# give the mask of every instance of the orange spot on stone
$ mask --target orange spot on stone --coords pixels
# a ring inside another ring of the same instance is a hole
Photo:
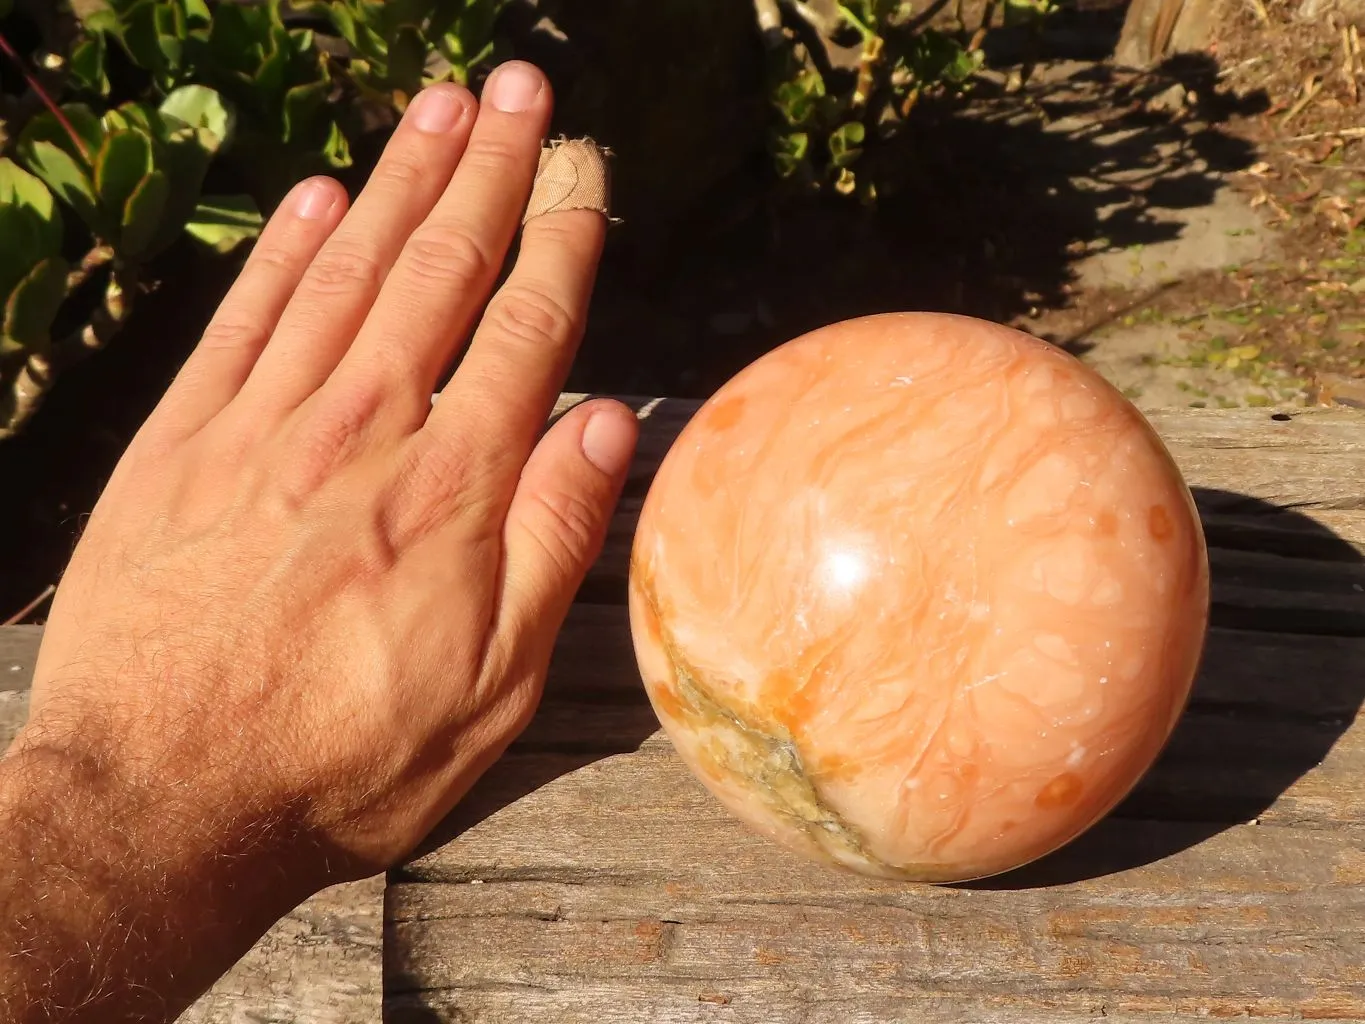
[[[1035,799],[1035,804],[1042,809],[1053,809],[1062,807],[1076,802],[1082,791],[1083,785],[1079,776],[1071,772],[1063,772],[1055,777],[1040,791]]]
[[[759,963],[766,966],[774,966],[779,965],[785,962],[785,957],[765,947],[756,947],[755,954],[755,960]]]
[[[1175,530],[1170,514],[1163,505],[1153,505],[1149,511],[1148,520],[1148,526],[1152,537],[1159,541],[1164,541],[1170,538]]]
[[[719,403],[712,407],[707,416],[706,423],[710,428],[719,431],[727,430],[735,426],[741,418],[746,402],[743,398],[736,397]]]
[[[1102,536],[1113,536],[1117,534],[1118,524],[1117,516],[1111,511],[1105,511],[1096,516],[1096,532]]]
[[[640,600],[637,609],[642,627],[648,640],[655,646],[662,646],[662,625],[651,601],[647,596]],[[653,593],[654,589],[652,577],[642,574],[639,586],[643,594],[647,595]]]
[[[662,715],[680,722],[686,719],[687,712],[685,706],[671,684],[664,682],[654,682],[649,687],[648,692],[657,712]]]

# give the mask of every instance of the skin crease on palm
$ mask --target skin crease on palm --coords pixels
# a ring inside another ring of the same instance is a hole
[[[36,668],[29,723],[0,762],[0,960],[0,1021],[171,1020],[290,908],[325,885],[375,872],[406,856],[524,727],[537,704],[553,642],[581,578],[599,550],[635,445],[636,417],[618,402],[589,402],[544,429],[582,333],[607,221],[595,211],[555,211],[520,225],[551,118],[550,86],[538,69],[515,62],[494,71],[481,96],[444,84],[416,98],[354,206],[335,181],[305,181],[281,204],[198,346],[124,455],[89,519],[55,599]],[[520,229],[515,268],[493,294],[501,266]],[[431,396],[461,351],[464,359],[433,405]]]
[[[970,318],[892,314],[845,322],[793,341],[748,367],[707,402],[669,452],[646,499],[633,549],[630,600],[637,655],[650,698],[681,756],[727,806],[757,830],[807,855],[875,875],[954,882],[1003,872],[1054,850],[1107,813],[1152,763],[1186,704],[1205,638],[1210,584],[1203,535],[1189,492],[1168,453],[1141,415],[1107,383],[1068,354],[1022,334]]]

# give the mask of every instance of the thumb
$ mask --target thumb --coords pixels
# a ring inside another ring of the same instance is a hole
[[[599,555],[636,446],[639,425],[631,410],[617,401],[597,400],[574,408],[546,433],[528,459],[508,509],[505,531],[506,572],[496,631],[515,650],[524,649],[537,660],[547,657],[585,573]]]

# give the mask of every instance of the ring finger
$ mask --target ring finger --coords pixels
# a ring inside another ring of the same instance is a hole
[[[258,361],[242,393],[253,416],[261,405],[284,412],[299,405],[328,378],[353,342],[411,232],[425,219],[452,176],[468,141],[476,105],[468,91],[450,84],[425,89],[411,104],[359,198],[313,262],[288,305],[272,339]]]
[[[467,149],[446,190],[424,223],[412,232],[356,340],[331,382],[342,394],[372,386],[384,399],[374,415],[390,429],[403,433],[420,427],[429,409],[431,392],[486,301],[510,247],[531,189],[551,111],[550,86],[542,73],[531,65],[515,61],[503,65],[490,77]]]

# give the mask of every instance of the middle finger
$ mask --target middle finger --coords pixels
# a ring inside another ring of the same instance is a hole
[[[242,392],[248,415],[256,415],[263,406],[284,412],[297,406],[326,381],[353,342],[408,237],[432,209],[464,153],[477,106],[470,92],[453,84],[428,87],[411,104],[359,198],[307,270]]]
[[[430,409],[431,394],[461,341],[467,336],[500,271],[529,197],[551,111],[551,89],[542,72],[528,64],[514,60],[500,67],[488,80],[469,145],[445,192],[428,217],[407,242],[362,329],[329,384],[344,394],[371,385],[385,398],[373,415],[394,430],[407,433],[420,427]]]

